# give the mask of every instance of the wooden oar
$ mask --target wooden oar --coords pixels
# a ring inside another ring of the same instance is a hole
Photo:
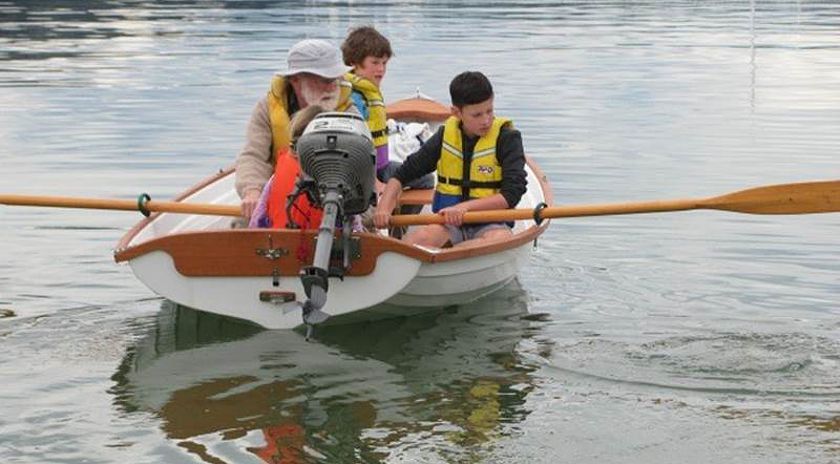
[[[758,187],[709,198],[668,200],[547,207],[539,210],[539,217],[544,219],[570,217],[650,213],[707,209],[754,214],[802,214],[840,212],[840,180],[773,185]],[[20,195],[0,195],[0,204],[73,208],[140,211],[140,201],[130,200]],[[240,216],[239,206],[173,202],[149,200],[142,203],[146,210],[154,212],[231,216]],[[533,209],[507,209],[465,213],[464,221],[468,223],[509,221],[535,218]],[[391,226],[401,226],[443,223],[443,217],[437,214],[393,215]]]
[[[754,214],[802,214],[840,212],[840,180],[772,185],[752,188],[710,198],[665,200],[617,203],[547,207],[539,211],[539,217],[544,219],[553,218],[665,212],[707,209]],[[535,212],[530,209],[509,209],[507,210],[492,210],[464,213],[464,223],[499,222],[534,218]],[[401,226],[444,223],[443,217],[436,214],[392,216],[390,226]]]
[[[106,199],[50,196],[15,195],[0,195],[0,204],[14,205],[70,208],[142,211],[141,204],[149,212],[164,212],[207,215],[234,216],[240,216],[240,207],[231,205],[221,205],[150,200],[146,201],[137,200]]]

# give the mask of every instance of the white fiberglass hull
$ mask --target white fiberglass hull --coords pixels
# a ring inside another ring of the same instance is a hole
[[[492,292],[510,282],[516,275],[527,254],[529,244],[495,254],[442,263],[426,263],[395,253],[384,253],[379,256],[376,268],[372,274],[364,277],[346,277],[342,280],[331,279],[326,306],[322,310],[332,316],[343,315],[385,303],[390,305],[421,308],[438,307],[468,303]],[[304,296],[304,290],[299,277],[281,277],[275,288],[271,279],[264,277],[187,277],[178,272],[171,257],[163,251],[154,251],[131,260],[130,265],[137,278],[157,294],[182,305],[228,316],[252,321],[266,328],[277,329],[294,328],[302,323],[299,302],[276,303],[260,301],[260,292],[280,289]]]
[[[140,222],[122,238],[115,252],[115,260],[128,262],[137,278],[159,295],[181,305],[226,316],[248,320],[270,329],[289,329],[303,324],[301,307],[307,296],[300,275],[302,269],[312,264],[311,253],[316,237],[315,232],[284,229],[254,229],[232,228],[231,217],[159,212]],[[532,243],[547,227],[548,221],[538,225],[528,219],[515,222],[513,237],[503,242],[458,248],[428,249],[409,245],[379,233],[353,234],[349,265],[340,263],[342,276],[329,276],[326,302],[321,310],[331,316],[344,316],[370,308],[369,313],[411,313],[423,309],[468,303],[496,290],[514,279]],[[220,173],[198,184],[176,200],[185,203],[208,203],[220,205],[238,205],[239,200],[234,188],[234,173],[232,169]],[[527,161],[528,190],[520,201],[518,208],[533,208],[543,202],[552,203],[546,179],[532,161]],[[421,113],[421,119],[435,121],[447,115],[445,107],[440,114]],[[422,100],[406,100],[409,108],[423,108]]]
[[[163,251],[155,251],[131,260],[130,264],[136,277],[157,294],[182,305],[227,316],[249,320],[269,329],[290,329],[302,324],[299,299],[305,294],[299,277],[281,277],[276,288],[271,278],[261,277],[187,277],[178,272],[171,257]],[[342,281],[330,279],[327,302],[322,310],[333,317],[374,306],[395,296],[397,292],[411,282],[420,266],[421,262],[393,253],[381,255],[374,274],[362,277],[347,277]],[[284,303],[262,302],[259,297],[261,292],[275,289],[291,292],[298,296],[298,300]]]

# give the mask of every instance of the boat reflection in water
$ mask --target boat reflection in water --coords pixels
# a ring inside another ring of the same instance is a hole
[[[114,377],[115,404],[124,412],[147,411],[159,417],[164,434],[182,448],[208,462],[236,462],[245,461],[288,462],[317,460],[365,462],[399,456],[403,459],[472,460],[492,453],[492,444],[528,415],[524,398],[535,388],[531,373],[537,368],[526,351],[536,354],[546,349],[533,340],[541,324],[527,312],[527,296],[516,280],[492,296],[471,304],[413,316],[354,324],[319,327],[313,341],[307,342],[301,333],[292,331],[268,331],[233,320],[165,303],[150,334],[129,350]]]

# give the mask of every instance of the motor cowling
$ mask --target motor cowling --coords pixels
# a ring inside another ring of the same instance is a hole
[[[323,203],[326,194],[331,191],[339,193],[344,214],[360,214],[367,210],[374,200],[375,159],[376,155],[370,132],[364,120],[358,115],[346,113],[329,112],[320,114],[311,121],[296,142],[295,149],[300,161],[302,173],[314,181],[319,195],[319,201]]]

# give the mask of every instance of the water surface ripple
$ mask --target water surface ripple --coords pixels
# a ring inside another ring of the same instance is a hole
[[[832,463],[840,456],[840,222],[837,215],[753,216],[709,211],[554,220],[516,281],[491,298],[418,316],[322,328],[310,344],[297,332],[272,332],[176,306],[156,297],[110,256],[118,238],[140,218],[131,213],[1,207],[0,223],[0,462],[14,463],[69,462],[263,462],[292,455],[300,462],[649,462]],[[248,116],[293,42],[307,36],[339,42],[352,25],[374,24],[390,38],[395,51],[382,89],[389,101],[420,91],[448,103],[447,82],[458,72],[472,68],[485,71],[495,83],[497,113],[512,118],[523,133],[526,149],[550,178],[558,203],[571,204],[713,196],[757,185],[840,178],[840,34],[840,5],[830,2],[786,1],[698,2],[691,1],[489,2],[468,1],[288,2],[246,1],[0,1],[0,192],[132,198],[143,192],[164,200],[231,163],[242,142]]]

